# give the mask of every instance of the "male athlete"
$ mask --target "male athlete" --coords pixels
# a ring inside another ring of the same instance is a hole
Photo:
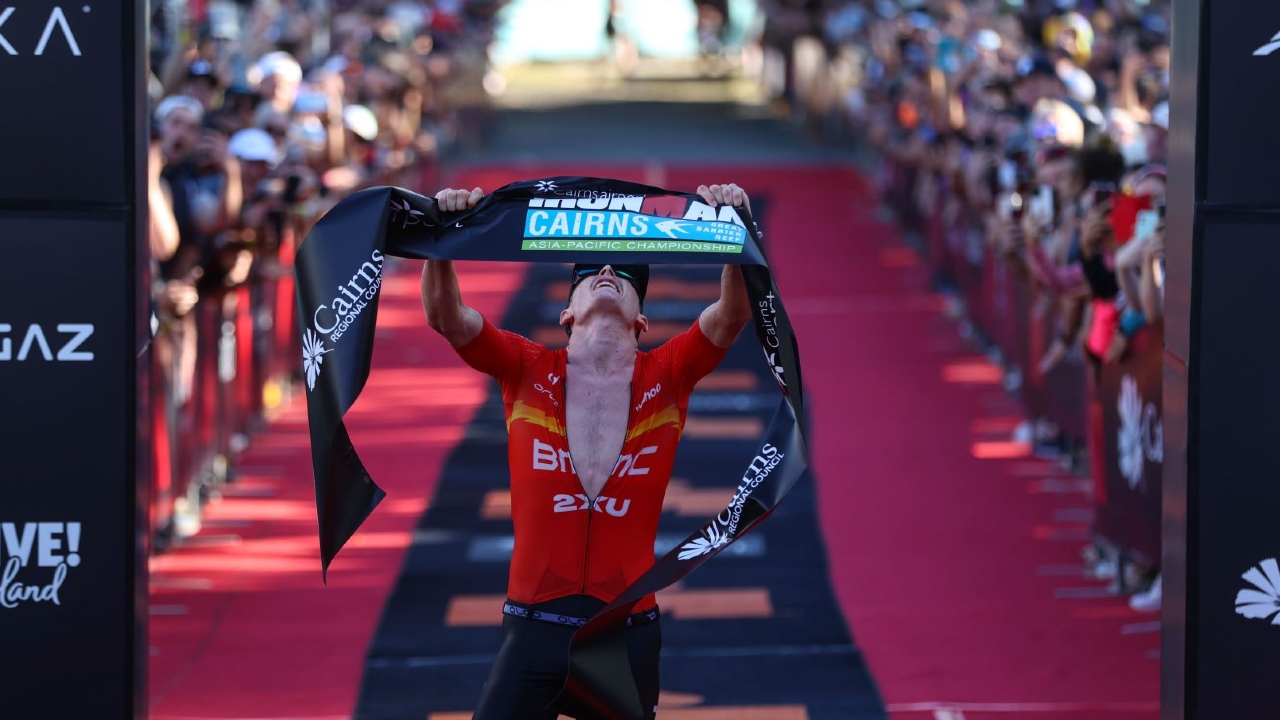
[[[752,314],[741,273],[734,265],[723,268],[720,298],[704,310],[691,327],[650,352],[638,351],[638,335],[649,327],[641,311],[650,271],[646,265],[574,265],[568,304],[559,317],[570,337],[566,349],[554,350],[497,327],[462,302],[452,262],[428,260],[422,275],[422,298],[430,326],[444,336],[470,366],[494,377],[501,384],[507,422],[514,545],[503,622],[503,642],[474,716],[475,720],[554,720],[563,708],[549,708],[566,680],[570,639],[581,625],[654,564],[654,544],[662,505],[693,386],[718,365]],[[661,634],[656,598],[651,595],[634,604],[626,632],[629,657],[643,706],[657,711]],[[750,207],[746,193],[735,184],[700,186],[697,193],[709,206]],[[442,211],[471,210],[484,195],[478,187],[472,191],[449,189],[435,195]]]

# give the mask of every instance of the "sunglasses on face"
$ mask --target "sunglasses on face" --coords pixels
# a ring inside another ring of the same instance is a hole
[[[600,274],[604,266],[598,267],[588,267],[578,269],[575,273],[575,282],[579,282],[584,279]],[[637,277],[630,270],[614,268],[613,271],[615,275],[632,283],[637,282]]]

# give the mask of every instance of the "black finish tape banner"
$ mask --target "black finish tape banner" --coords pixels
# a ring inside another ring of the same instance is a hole
[[[758,341],[783,398],[760,444],[740,474],[728,479],[737,489],[726,509],[705,523],[591,619],[575,636],[567,692],[574,702],[610,717],[628,720],[648,717],[632,681],[620,628],[635,602],[680,580],[765,519],[808,467],[798,347],[751,218],[741,209],[705,206],[697,196],[632,183],[587,177],[560,177],[510,184],[485,197],[471,212],[442,213],[433,200],[399,188],[381,187],[364,190],[339,203],[316,224],[297,255],[298,294],[323,574],[338,552],[385,495],[365,470],[344,426],[343,416],[356,400],[369,375],[382,270],[386,255],[418,259],[631,264],[734,264],[742,266]]]

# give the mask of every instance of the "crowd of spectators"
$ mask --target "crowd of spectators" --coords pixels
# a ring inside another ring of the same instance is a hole
[[[1098,375],[1107,365],[1124,362],[1138,334],[1158,335],[1163,310],[1165,161],[1167,152],[1171,6],[1169,0],[767,0],[771,28],[765,31],[766,50],[788,62],[786,81],[777,94],[820,131],[856,142],[879,163],[879,184],[898,221],[906,228],[969,228],[969,232],[941,232],[951,240],[950,252],[978,267],[991,256],[1034,288],[1030,301],[1052,334],[1026,368],[1006,356],[1006,384],[1014,391],[1030,372],[1042,377],[1069,361],[1081,366],[1081,394],[1094,392]],[[1161,597],[1156,556],[1145,566],[1128,566],[1132,606],[1154,611]],[[1063,428],[1047,415],[1021,425],[1017,436],[1042,448],[1063,447]],[[1124,574],[1113,549],[1097,542],[1086,548],[1085,558],[1097,576]],[[1087,471],[1102,474],[1097,452],[1081,452]]]
[[[482,85],[498,0],[185,0],[154,3],[150,36],[152,124],[148,188],[155,338],[152,392],[155,397],[153,472],[156,487],[153,517],[157,546],[197,532],[202,504],[227,476],[231,457],[244,447],[249,431],[286,396],[297,361],[291,266],[294,250],[316,219],[349,193],[374,185],[432,186],[441,155],[483,128],[486,106]]]
[[[161,543],[196,531],[201,505],[256,422],[287,393],[297,357],[290,266],[296,245],[317,218],[345,195],[371,185],[393,184],[430,190],[441,153],[484,127],[486,57],[500,0],[194,0],[156,3],[151,36],[153,121],[149,191],[156,327],[155,347],[157,536]],[[1081,367],[1081,393],[1093,392],[1103,367],[1124,361],[1135,338],[1159,333],[1163,307],[1165,162],[1168,115],[1170,0],[762,0],[761,77],[812,129],[855,141],[879,161],[881,190],[904,228],[969,228],[951,236],[951,252],[975,263],[987,256],[1018,272],[1035,291],[1029,300],[1051,334],[1029,364],[1004,357],[1007,385],[1014,391],[1027,373],[1043,377],[1067,363]],[[1159,607],[1158,556],[1146,565],[1118,565],[1116,551],[1100,541],[1086,548],[1085,559],[1098,577],[1119,576],[1140,610]],[[1070,452],[1069,432],[1048,412],[1019,427],[1017,439]],[[704,52],[723,20],[722,3],[699,3]],[[1103,472],[1095,451],[1080,454],[1094,477]]]

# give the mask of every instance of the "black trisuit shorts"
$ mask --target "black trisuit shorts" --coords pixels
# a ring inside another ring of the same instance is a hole
[[[598,714],[571,706],[551,706],[563,688],[568,672],[568,653],[572,637],[584,620],[604,605],[599,600],[585,596],[571,596],[528,607],[508,601],[504,609],[503,640],[490,674],[483,687],[474,720],[555,720],[561,714],[581,720],[600,720]],[[626,633],[629,659],[643,706],[652,709],[648,718],[655,718],[659,692],[659,663],[661,647],[660,619],[656,610],[631,616]]]

